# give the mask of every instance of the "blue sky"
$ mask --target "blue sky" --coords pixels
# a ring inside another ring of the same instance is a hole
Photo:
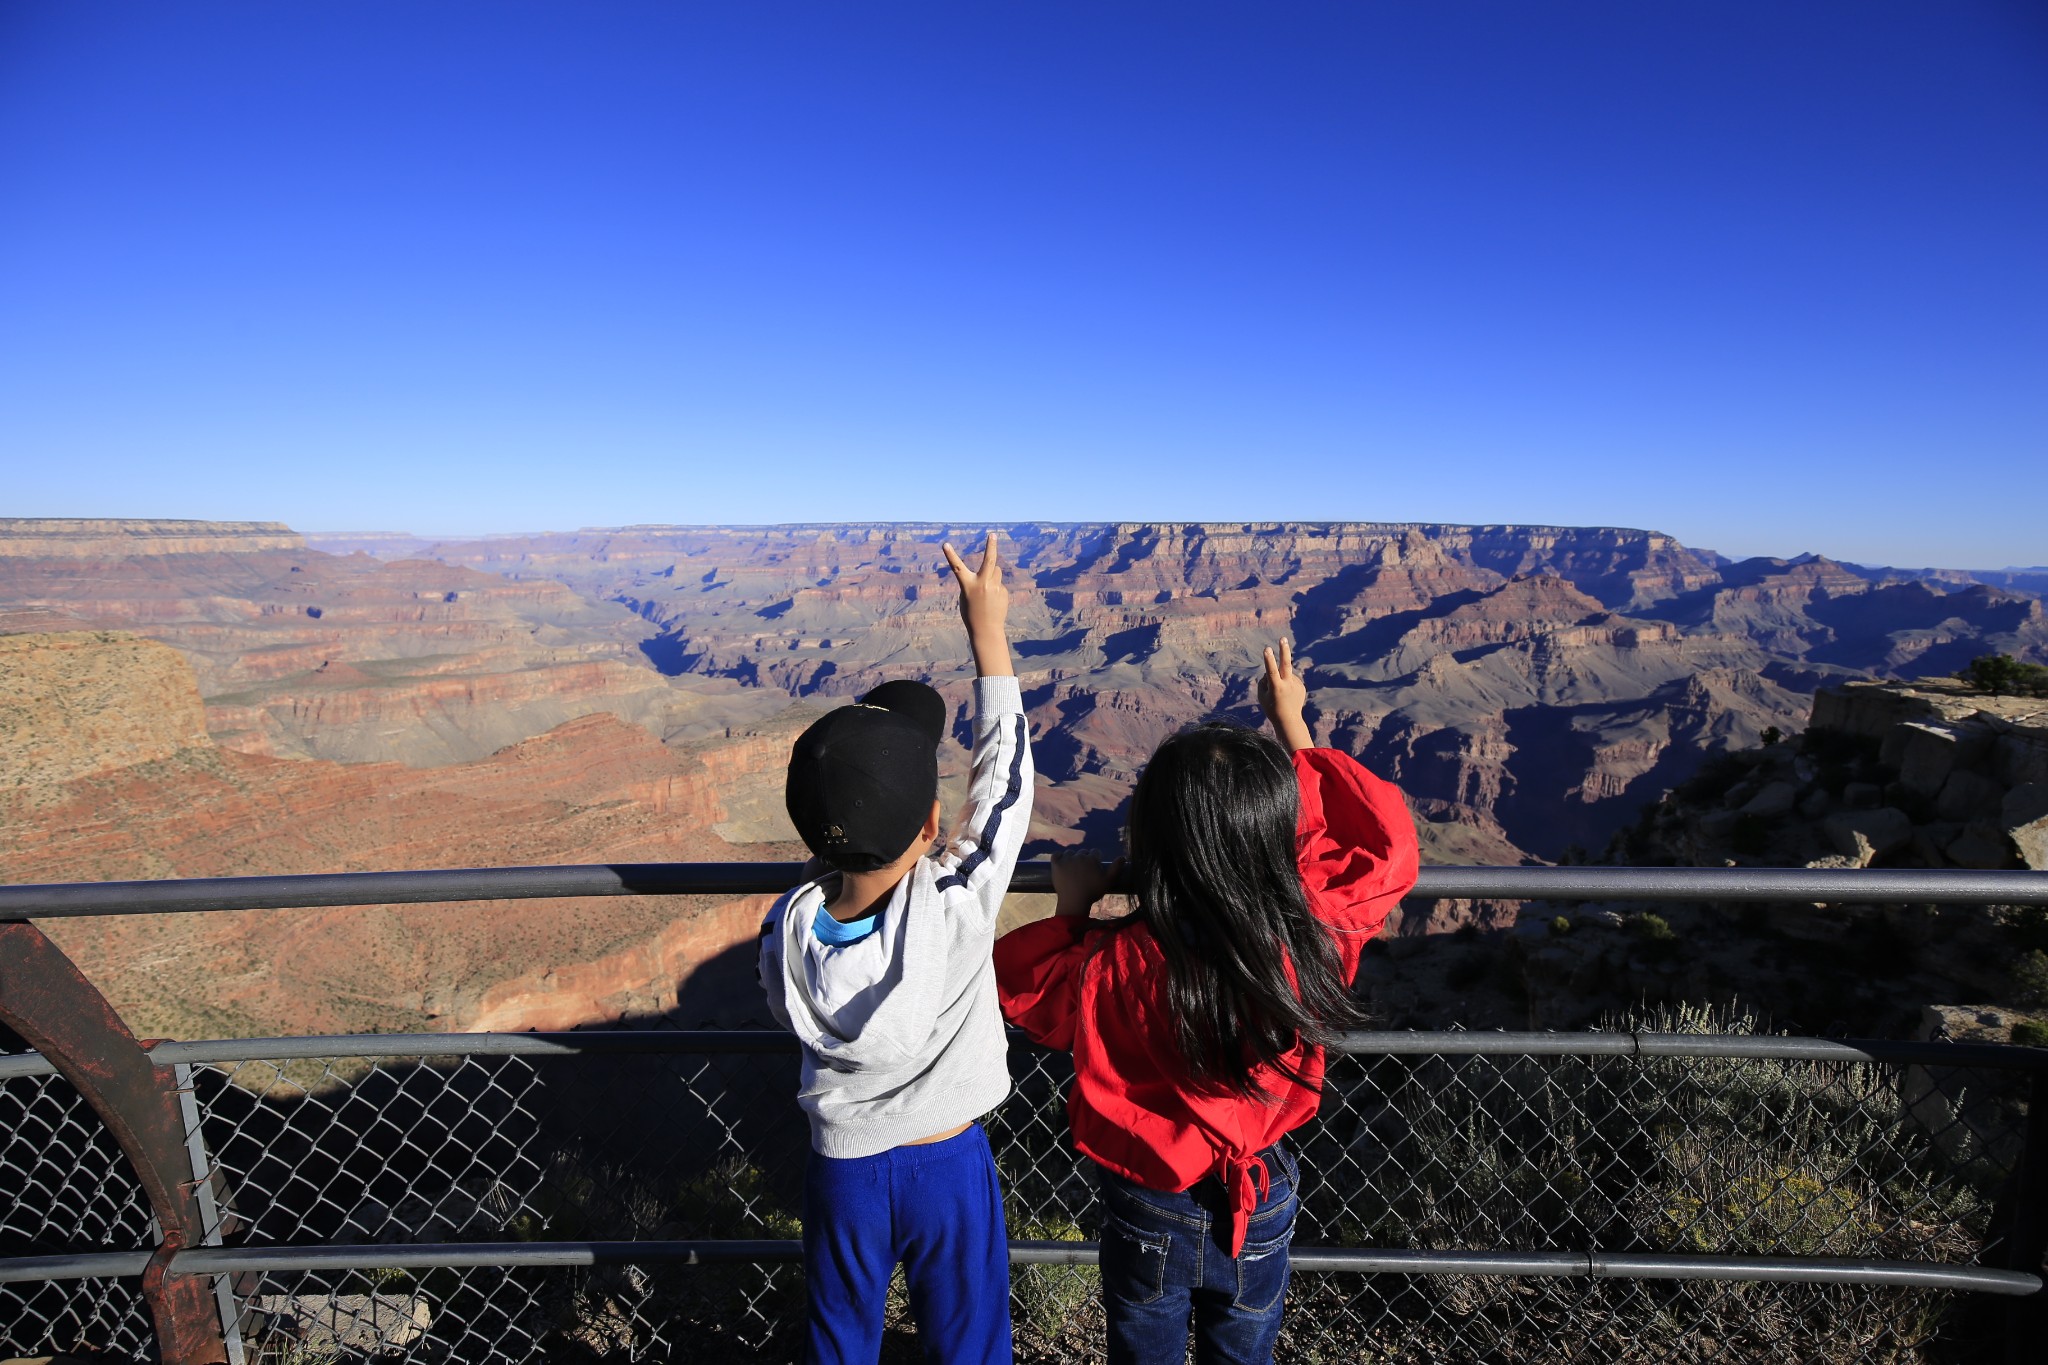
[[[0,4],[0,514],[269,518],[303,527],[461,533],[628,523],[927,519],[1413,519],[1647,525],[1731,554],[1819,552],[1871,562],[1984,566],[2048,560],[2048,17],[2021,0],[1602,3],[672,3],[370,0],[126,5],[14,0]]]

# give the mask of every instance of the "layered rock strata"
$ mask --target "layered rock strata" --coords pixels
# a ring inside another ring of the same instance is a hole
[[[1425,818],[1427,844],[1438,858],[1560,856],[1574,844],[1592,847],[1715,752],[1752,745],[1767,728],[1797,728],[1815,686],[1908,662],[1944,662],[1996,647],[2031,657],[2048,648],[2038,600],[1980,584],[1894,581],[1815,557],[1730,563],[1654,532],[1617,529],[1372,523],[1196,525],[1003,526],[1018,581],[1014,612],[1019,658],[1044,776],[1047,838],[1113,839],[1134,773],[1164,734],[1212,713],[1251,719],[1249,680],[1262,645],[1291,632],[1309,663],[1320,734],[1403,782]],[[435,545],[383,536],[332,545],[430,557],[517,580],[558,579],[593,599],[617,600],[660,629],[645,648],[663,670],[824,697],[849,696],[894,675],[958,678],[966,655],[937,544],[979,542],[983,527],[849,525],[745,528],[635,527]]]
[[[653,630],[616,603],[587,601],[559,582],[521,582],[429,561],[382,562],[367,555],[335,556],[308,549],[294,532],[272,524],[14,520],[0,524],[0,609],[43,614],[91,628],[129,631],[171,645],[190,661],[208,707],[209,729],[223,746],[271,756],[434,765],[472,760],[579,716],[610,712],[668,740],[706,736],[771,715],[788,699],[710,677],[666,678],[639,647]]]
[[[1818,692],[1803,742],[1732,753],[1650,813],[1641,829],[1618,846],[1628,860],[1647,853],[1705,865],[1731,860],[1758,864],[2048,870],[2048,700],[1985,696],[1949,679],[1924,679],[1912,684],[1854,683]]]
[[[0,880],[23,883],[615,861],[794,859],[793,843],[727,841],[717,829],[779,797],[790,731],[775,727],[674,746],[602,712],[582,717],[478,760],[435,767],[274,760],[209,744],[192,675],[175,650],[128,636],[97,634],[0,637],[7,701],[32,719],[0,745],[0,770],[27,781],[0,782]],[[733,915],[713,899],[628,897],[575,901],[369,907],[50,920],[46,927],[141,1034],[185,1037],[464,1028],[487,1016],[501,1027],[524,1027],[519,980],[555,971],[586,982],[578,998],[603,1011],[675,1003],[679,981],[659,976],[714,961],[731,945]],[[539,1022],[564,1022],[559,1007],[536,1005]],[[82,723],[68,723],[70,698],[86,707]],[[620,980],[621,963],[643,974]]]

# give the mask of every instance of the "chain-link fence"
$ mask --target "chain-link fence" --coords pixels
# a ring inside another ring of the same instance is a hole
[[[58,1075],[44,1073],[9,1076],[0,1082],[0,1256],[21,1256],[37,1250],[77,1247],[146,1247],[155,1241],[155,1227],[148,1203],[106,1127],[76,1090]],[[68,1281],[26,1280],[0,1283],[0,1354],[27,1355],[94,1348],[128,1356],[143,1352],[152,1341],[151,1324],[135,1279],[94,1278]],[[20,1061],[0,1046],[0,1062]]]
[[[1979,1358],[2000,1333],[1999,1299],[1927,1285],[1676,1278],[1656,1257],[1742,1257],[1737,1275],[1845,1265],[1849,1260],[1927,1267],[2005,1266],[2026,1132],[2027,1073],[2000,1068],[1993,1050],[1920,1048],[1894,1058],[1779,1039],[1713,1039],[1715,1047],[1781,1055],[1698,1055],[1627,1035],[1558,1035],[1514,1051],[1474,1052],[1444,1036],[1364,1035],[1357,1054],[1332,1054],[1321,1116],[1295,1135],[1304,1188],[1282,1358],[1299,1361],[1956,1360]],[[220,1277],[230,1353],[238,1361],[602,1362],[792,1358],[801,1321],[800,1192],[807,1132],[793,1102],[797,1059],[787,1038],[650,1033],[500,1038],[287,1040],[160,1046],[189,1088],[189,1141],[211,1242],[227,1249],[320,1248]],[[1066,1136],[1067,1057],[1014,1046],[1014,1095],[987,1120],[1020,1250],[1011,1285],[1021,1359],[1098,1359],[1102,1338],[1095,1269],[1060,1250],[1096,1237],[1096,1195]],[[149,1214],[115,1148],[64,1082],[19,1058],[0,1060],[0,1258],[150,1245]],[[132,1278],[0,1282],[0,1355],[93,1350],[133,1358],[149,1340]],[[1523,1253],[1523,1275],[1428,1258],[1451,1252]],[[885,1360],[919,1354],[899,1287]],[[1614,1271],[1642,1257],[1654,1278],[1603,1278]],[[1361,1248],[1389,1264],[1362,1274]]]

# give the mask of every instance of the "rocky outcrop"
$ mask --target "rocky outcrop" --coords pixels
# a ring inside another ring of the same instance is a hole
[[[304,550],[304,539],[282,523],[117,519],[0,518],[0,557],[100,560],[140,556],[205,555]]]
[[[786,729],[671,747],[606,713],[584,716],[474,762],[435,767],[270,760],[209,745],[191,673],[175,650],[145,640],[97,635],[0,637],[7,700],[23,699],[26,716],[5,761],[33,782],[0,782],[0,878],[17,883],[606,861],[791,859],[790,843],[732,843],[717,832],[772,800],[779,806]],[[579,902],[404,906],[52,921],[48,929],[143,1034],[192,1036],[467,1027],[503,983],[551,971],[598,983],[573,996],[597,1008],[674,996],[677,983],[660,975],[717,958],[731,938],[715,899],[621,897]],[[91,729],[59,725],[69,696],[84,704]]]
[[[1629,843],[1626,852],[1660,851],[1704,866],[1732,859],[1774,865],[1880,866],[2048,869],[2048,700],[1979,695],[1951,679],[1924,679],[1913,684],[1852,683],[1817,693],[1803,742],[1735,752],[1670,798],[1645,821],[1649,837]]]
[[[204,711],[190,671],[176,651],[150,641],[113,632],[0,633],[0,793],[13,792],[16,798],[46,799],[65,782],[171,758],[207,746]]]
[[[646,941],[629,945],[593,961],[541,966],[485,990],[466,1028],[476,1031],[567,1030],[598,1020],[670,1018],[685,1027],[728,1026],[757,1021],[764,1015],[752,959],[758,948],[761,923],[774,897],[752,897],[721,904],[663,928]]]

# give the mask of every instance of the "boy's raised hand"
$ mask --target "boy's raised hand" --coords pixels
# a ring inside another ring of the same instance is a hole
[[[1294,668],[1290,640],[1282,638],[1277,656],[1272,646],[1263,651],[1264,671],[1258,682],[1258,693],[1261,709],[1272,724],[1281,743],[1291,751],[1313,747],[1313,740],[1303,714],[1307,699],[1306,685]]]
[[[971,571],[949,542],[942,545],[943,554],[961,589],[960,606],[979,675],[1000,676],[1013,673],[1005,629],[1008,599],[995,531],[988,533],[980,569]]]

